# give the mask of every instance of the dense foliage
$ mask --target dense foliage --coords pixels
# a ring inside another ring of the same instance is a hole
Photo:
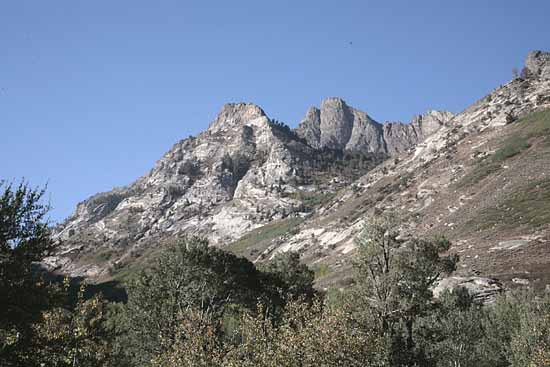
[[[2,365],[23,365],[26,358],[26,353],[32,346],[34,333],[32,326],[40,317],[41,312],[49,307],[53,303],[55,290],[47,285],[41,278],[34,268],[34,263],[44,258],[54,248],[54,244],[50,237],[45,217],[49,207],[41,202],[45,190],[33,189],[23,182],[17,186],[0,181],[0,188],[4,189],[0,197],[0,357],[4,360]]]
[[[446,254],[451,244],[445,239],[401,238],[399,229],[401,224],[395,215],[387,212],[371,219],[357,240],[356,281],[354,287],[345,291],[335,290],[323,295],[313,289],[313,272],[300,262],[297,253],[282,254],[260,266],[210,245],[200,238],[184,238],[165,249],[152,265],[136,274],[127,284],[128,301],[124,303],[110,303],[98,294],[86,298],[83,285],[74,300],[69,291],[70,280],[57,285],[44,280],[33,266],[53,249],[45,217],[48,207],[40,202],[44,192],[22,184],[17,187],[5,185],[0,201],[0,284],[1,288],[0,331],[0,366],[210,366],[215,367],[260,366],[492,366],[501,367],[548,366],[550,362],[550,298],[527,292],[502,295],[494,305],[486,306],[476,303],[466,289],[458,288],[434,300],[431,288],[441,277],[455,270],[458,258]]]

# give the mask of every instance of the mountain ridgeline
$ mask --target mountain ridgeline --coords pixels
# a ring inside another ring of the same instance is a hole
[[[498,277],[513,284],[547,284],[550,258],[542,249],[548,242],[550,220],[539,202],[550,194],[548,159],[550,155],[548,142],[550,97],[550,52],[529,52],[522,75],[499,87],[457,115],[444,111],[432,111],[417,116],[409,123],[377,122],[366,113],[349,106],[341,98],[327,98],[319,108],[311,106],[296,130],[274,121],[258,106],[246,103],[226,104],[205,132],[178,142],[159,160],[151,171],[128,186],[92,196],[78,205],[74,214],[55,229],[55,236],[64,243],[57,254],[49,258],[45,265],[59,272],[100,279],[119,276],[146,259],[166,242],[189,235],[205,236],[211,243],[258,262],[269,259],[279,252],[295,251],[316,273],[318,287],[349,282],[350,260],[357,249],[354,240],[367,219],[386,209],[395,209],[405,215],[404,237],[408,233],[428,236],[443,233],[453,241],[450,251],[461,255],[462,261],[452,282],[490,289],[497,287],[489,278]],[[541,214],[531,221],[524,222],[528,203],[538,203]],[[500,220],[503,212],[509,217]],[[514,252],[521,247],[521,256]]]
[[[340,189],[350,184],[388,157],[411,148],[429,134],[437,130],[452,118],[451,113],[435,111],[416,117],[411,124],[393,123],[379,124],[362,112],[349,107],[342,99],[331,98],[323,101],[321,110],[312,108],[296,131],[269,118],[260,107],[252,104],[226,104],[207,130],[198,136],[180,141],[158,162],[151,172],[128,187],[99,194],[79,204],[75,214],[59,227],[58,236],[70,243],[67,252],[94,251],[98,249],[81,247],[80,244],[93,243],[111,248],[124,257],[123,250],[132,249],[151,240],[190,233],[208,237],[213,244],[220,244],[233,242],[249,231],[268,223],[290,217],[306,217],[315,209],[302,198],[317,201],[333,195]],[[98,266],[86,270],[90,276],[101,270]],[[311,128],[321,139],[311,138]],[[317,111],[314,120],[310,119],[312,110]]]
[[[299,126],[297,131],[298,135],[304,138],[310,146],[319,149],[328,148],[338,150],[371,152],[392,155],[404,152],[447,124],[453,117],[452,113],[445,111],[430,111],[424,115],[416,116],[410,124],[396,123],[379,124],[365,113],[349,106],[340,98],[330,98],[323,101],[320,109],[313,107],[309,109],[306,116]]]

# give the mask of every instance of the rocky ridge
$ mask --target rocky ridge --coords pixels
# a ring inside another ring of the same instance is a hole
[[[405,214],[409,221],[402,231],[424,236],[444,234],[456,242],[451,250],[462,256],[458,275],[465,279],[481,275],[498,277],[515,284],[539,283],[541,289],[550,282],[549,274],[550,256],[544,248],[550,243],[550,220],[543,214],[549,209],[541,208],[540,215],[534,215],[535,206],[550,195],[548,181],[550,152],[543,143],[550,128],[550,115],[537,115],[532,127],[521,119],[538,111],[547,111],[550,107],[550,79],[544,71],[550,66],[549,53],[533,52],[527,58],[525,75],[497,88],[456,116],[408,152],[397,155],[374,169],[338,194],[338,198],[322,206],[308,222],[301,225],[297,234],[290,236],[277,248],[268,248],[262,258],[268,258],[278,251],[298,251],[309,264],[320,269],[326,274],[318,280],[320,284],[345,283],[349,275],[349,258],[355,250],[354,239],[363,226],[367,217],[381,210],[394,209]],[[519,242],[527,245],[498,251],[498,244]],[[505,217],[499,217],[502,210],[510,216],[516,211],[518,220],[507,222]],[[536,225],[521,222],[526,215],[535,216]],[[472,285],[495,284],[491,281],[478,278]],[[531,187],[532,197],[524,195]]]
[[[146,248],[154,245],[159,240],[186,234],[206,235],[214,243],[258,261],[270,258],[280,251],[298,251],[306,262],[319,272],[318,285],[345,284],[349,276],[349,258],[355,251],[354,238],[361,229],[367,216],[391,207],[407,214],[407,224],[402,230],[421,235],[445,233],[456,242],[452,249],[461,255],[462,261],[457,278],[470,284],[495,286],[495,282],[472,279],[481,275],[518,279],[525,285],[524,278],[543,279],[545,274],[526,275],[524,268],[550,265],[544,256],[534,256],[546,242],[547,227],[525,228],[518,226],[506,231],[473,232],[471,221],[504,197],[520,190],[527,177],[534,182],[544,180],[549,169],[541,159],[526,161],[528,154],[545,154],[533,140],[533,148],[498,166],[479,182],[466,187],[458,185],[477,170],[480,159],[494,156],[504,138],[516,132],[515,122],[532,113],[550,108],[549,53],[533,52],[528,55],[523,75],[496,89],[456,116],[446,112],[432,111],[414,118],[410,124],[394,123],[379,124],[365,113],[350,107],[340,98],[328,98],[319,108],[311,107],[296,131],[273,123],[259,107],[249,104],[227,104],[204,134],[177,143],[156,165],[152,171],[128,187],[97,195],[79,204],[74,215],[59,227],[57,236],[65,241],[65,249],[51,261],[51,266],[74,275],[103,276],[121,264],[128,264]],[[507,249],[494,251],[498,244],[520,240],[529,245],[512,250],[524,251],[523,258]],[[323,165],[320,161],[346,162],[357,157],[352,154],[359,154],[357,162],[368,161],[351,168],[346,165]],[[529,259],[512,271],[503,271],[513,260]],[[108,261],[97,261],[97,253],[110,253]],[[381,164],[381,158],[390,157]]]
[[[397,122],[380,124],[371,118],[368,114],[348,106],[341,98],[328,98],[322,102],[321,108],[311,107],[297,129],[297,134],[306,140],[309,145],[318,149],[326,148],[353,151],[363,151],[381,153],[393,155],[403,152],[412,147],[447,124],[453,117],[452,113],[445,111],[430,111],[423,115],[415,116],[410,124],[406,124]]]
[[[56,236],[65,242],[61,255],[49,260],[49,265],[74,275],[85,276],[105,275],[107,269],[89,261],[95,251],[109,252],[110,266],[124,262],[142,252],[154,241],[190,234],[208,237],[212,244],[230,243],[249,231],[273,221],[290,217],[305,217],[311,214],[311,207],[304,204],[302,197],[327,195],[350,183],[385,158],[384,150],[357,152],[348,152],[336,146],[319,148],[310,144],[285,125],[271,120],[259,106],[247,103],[225,104],[206,131],[197,136],[180,141],[160,159],[149,173],[127,187],[98,194],[79,204],[74,214],[58,227]],[[339,108],[346,109],[343,100]],[[354,110],[363,117],[367,114]]]

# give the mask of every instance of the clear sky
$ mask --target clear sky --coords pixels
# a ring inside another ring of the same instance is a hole
[[[48,183],[52,220],[60,220],[71,214],[76,203],[97,192],[125,185],[147,172],[176,141],[204,130],[225,102],[256,102],[272,117],[296,126],[310,105],[318,105],[324,97],[339,96],[379,121],[392,120],[409,121],[412,116],[432,108],[458,112],[480,97],[511,78],[513,66],[521,67],[529,49],[550,49],[550,1],[481,1],[366,1],[281,1],[209,1],[69,0],[44,1],[8,0],[0,2],[0,179],[17,180],[24,177],[34,186]]]

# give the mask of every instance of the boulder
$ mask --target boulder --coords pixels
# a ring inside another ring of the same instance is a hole
[[[504,290],[502,283],[495,279],[479,277],[462,277],[452,276],[441,280],[433,290],[434,297],[438,298],[446,290],[452,291],[460,287],[465,288],[475,301],[484,304],[489,304],[494,303],[498,295],[502,293]]]

